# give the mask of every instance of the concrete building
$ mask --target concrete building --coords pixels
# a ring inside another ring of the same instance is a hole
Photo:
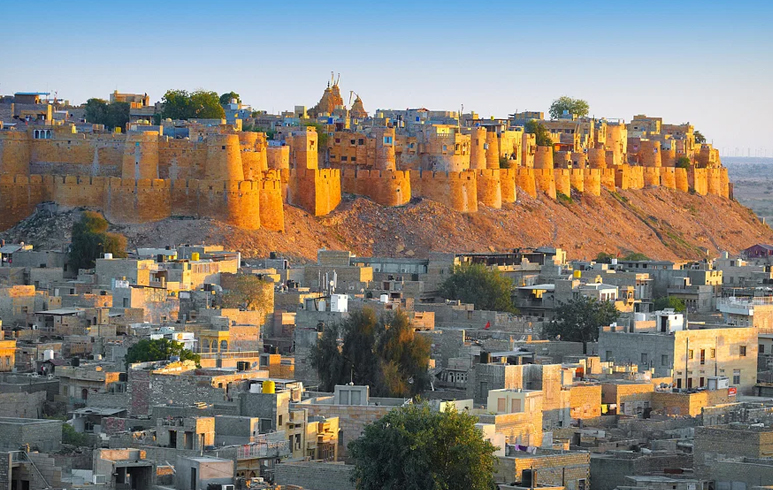
[[[652,370],[654,377],[673,377],[673,387],[679,389],[692,389],[706,387],[711,376],[724,376],[730,380],[730,384],[741,393],[750,394],[756,381],[758,340],[755,328],[693,325],[689,330],[677,326],[650,325],[631,328],[611,326],[602,328],[599,338],[599,350],[604,361],[613,361],[617,364],[637,364],[640,371]]]

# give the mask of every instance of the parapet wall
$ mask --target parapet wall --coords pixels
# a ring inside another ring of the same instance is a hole
[[[395,171],[345,169],[341,171],[341,190],[345,193],[367,196],[374,201],[384,206],[400,206],[408,203],[411,198],[411,190],[410,171]]]
[[[475,212],[478,208],[477,184],[476,173],[471,171],[459,172],[443,172],[415,171],[410,173],[412,191],[414,196],[420,196],[440,202],[457,211],[464,212]]]

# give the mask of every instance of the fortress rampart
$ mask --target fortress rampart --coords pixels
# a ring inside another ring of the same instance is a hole
[[[157,132],[108,133],[82,134],[70,128],[54,126],[48,138],[33,137],[32,131],[0,131],[0,229],[6,229],[32,213],[36,205],[50,200],[71,207],[85,206],[102,210],[115,223],[138,223],[179,216],[217,219],[243,228],[284,230],[284,202],[296,205],[318,217],[332,212],[340,202],[342,192],[365,196],[384,206],[404,206],[414,197],[428,197],[461,212],[477,212],[479,202],[494,209],[516,201],[518,191],[535,198],[540,192],[555,200],[557,193],[570,195],[572,191],[599,197],[603,189],[638,189],[657,186],[704,195],[730,196],[731,188],[726,168],[721,167],[716,150],[704,144],[690,168],[673,168],[673,145],[663,148],[656,142],[642,139],[633,164],[615,164],[625,158],[625,127],[610,126],[606,141],[613,149],[592,148],[585,152],[562,152],[555,158],[550,148],[535,146],[534,135],[512,132],[491,152],[497,133],[474,127],[471,134],[453,137],[469,145],[469,155],[455,152],[445,156],[459,171],[394,170],[394,129],[374,130],[375,140],[357,146],[367,150],[374,165],[368,171],[352,166],[339,169],[319,169],[318,135],[311,128],[291,133],[284,146],[269,146],[263,133],[215,131],[193,141],[160,136]],[[499,157],[508,154],[510,168],[499,168]],[[438,135],[435,142],[451,143],[452,138]]]

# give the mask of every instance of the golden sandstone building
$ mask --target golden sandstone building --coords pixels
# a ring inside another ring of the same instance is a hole
[[[660,186],[683,192],[731,197],[731,184],[713,146],[695,143],[692,125],[664,125],[660,119],[636,116],[629,125],[591,119],[542,121],[554,141],[553,148],[536,146],[534,135],[508,120],[482,120],[454,113],[436,113],[434,119],[456,119],[457,124],[434,122],[432,113],[423,109],[368,118],[358,96],[356,118],[345,108],[335,83],[314,109],[327,132],[326,143],[320,150],[319,136],[313,127],[282,127],[283,141],[268,143],[264,133],[238,131],[228,125],[189,125],[189,139],[174,139],[149,126],[133,125],[129,133],[77,132],[75,124],[44,124],[0,131],[0,229],[7,229],[33,212],[37,204],[51,200],[63,206],[97,207],[114,223],[139,223],[174,217],[212,218],[247,229],[284,230],[283,203],[296,204],[317,217],[334,211],[344,192],[365,196],[384,206],[403,206],[413,197],[430,198],[461,212],[476,212],[479,202],[494,209],[515,201],[517,189],[532,196],[543,193],[553,198],[573,191],[596,196],[607,190]],[[681,156],[690,160],[687,168],[675,166]]]

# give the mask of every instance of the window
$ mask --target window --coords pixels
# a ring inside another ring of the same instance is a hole
[[[740,346],[739,350],[739,354],[741,357],[745,357],[747,354],[747,350],[745,344],[744,346]]]
[[[504,398],[499,398],[497,401],[497,412],[505,412],[506,408],[506,399]]]
[[[515,399],[511,400],[511,412],[513,413],[517,413],[521,412],[521,403],[520,399]]]
[[[646,365],[648,362],[648,354],[646,353],[641,353],[641,364],[642,364]]]
[[[352,158],[351,156],[351,162],[356,162],[357,158],[353,156]]]
[[[605,360],[608,361],[612,360],[613,358],[613,353],[611,350],[607,350],[605,354]]]
[[[765,351],[764,346],[763,344],[759,344],[758,349],[760,354],[764,354]]]
[[[694,359],[694,352],[691,348],[688,352],[688,357],[690,360]]]
[[[676,385],[677,389],[681,389],[682,387],[682,379],[680,378],[678,378],[676,382]]]
[[[700,352],[700,363],[701,365],[705,364],[705,349],[701,349]]]
[[[222,149],[225,150],[226,148],[226,146],[222,146]]]
[[[347,161],[348,159],[348,157],[346,156],[341,156],[341,161],[344,162],[342,161]]]
[[[717,358],[716,357],[716,349],[712,348],[711,350],[710,348],[710,357],[713,359]]]
[[[351,145],[354,146],[356,142],[356,140],[355,139],[351,139],[350,142]]]
[[[365,140],[363,138],[359,138],[361,139],[358,139],[358,145],[363,145],[365,144]]]
[[[665,354],[663,355],[661,355],[661,366],[668,366],[669,364],[669,356]]]
[[[341,139],[340,141],[340,138],[335,138],[335,143],[338,143],[336,144],[340,143]]]
[[[691,389],[693,386],[693,379],[691,378],[687,378],[687,389]]]
[[[736,385],[741,383],[741,370],[737,369],[736,368],[733,372],[733,384],[735,384]]]
[[[384,144],[389,145],[390,145],[393,143],[393,139],[392,136],[384,136]]]

